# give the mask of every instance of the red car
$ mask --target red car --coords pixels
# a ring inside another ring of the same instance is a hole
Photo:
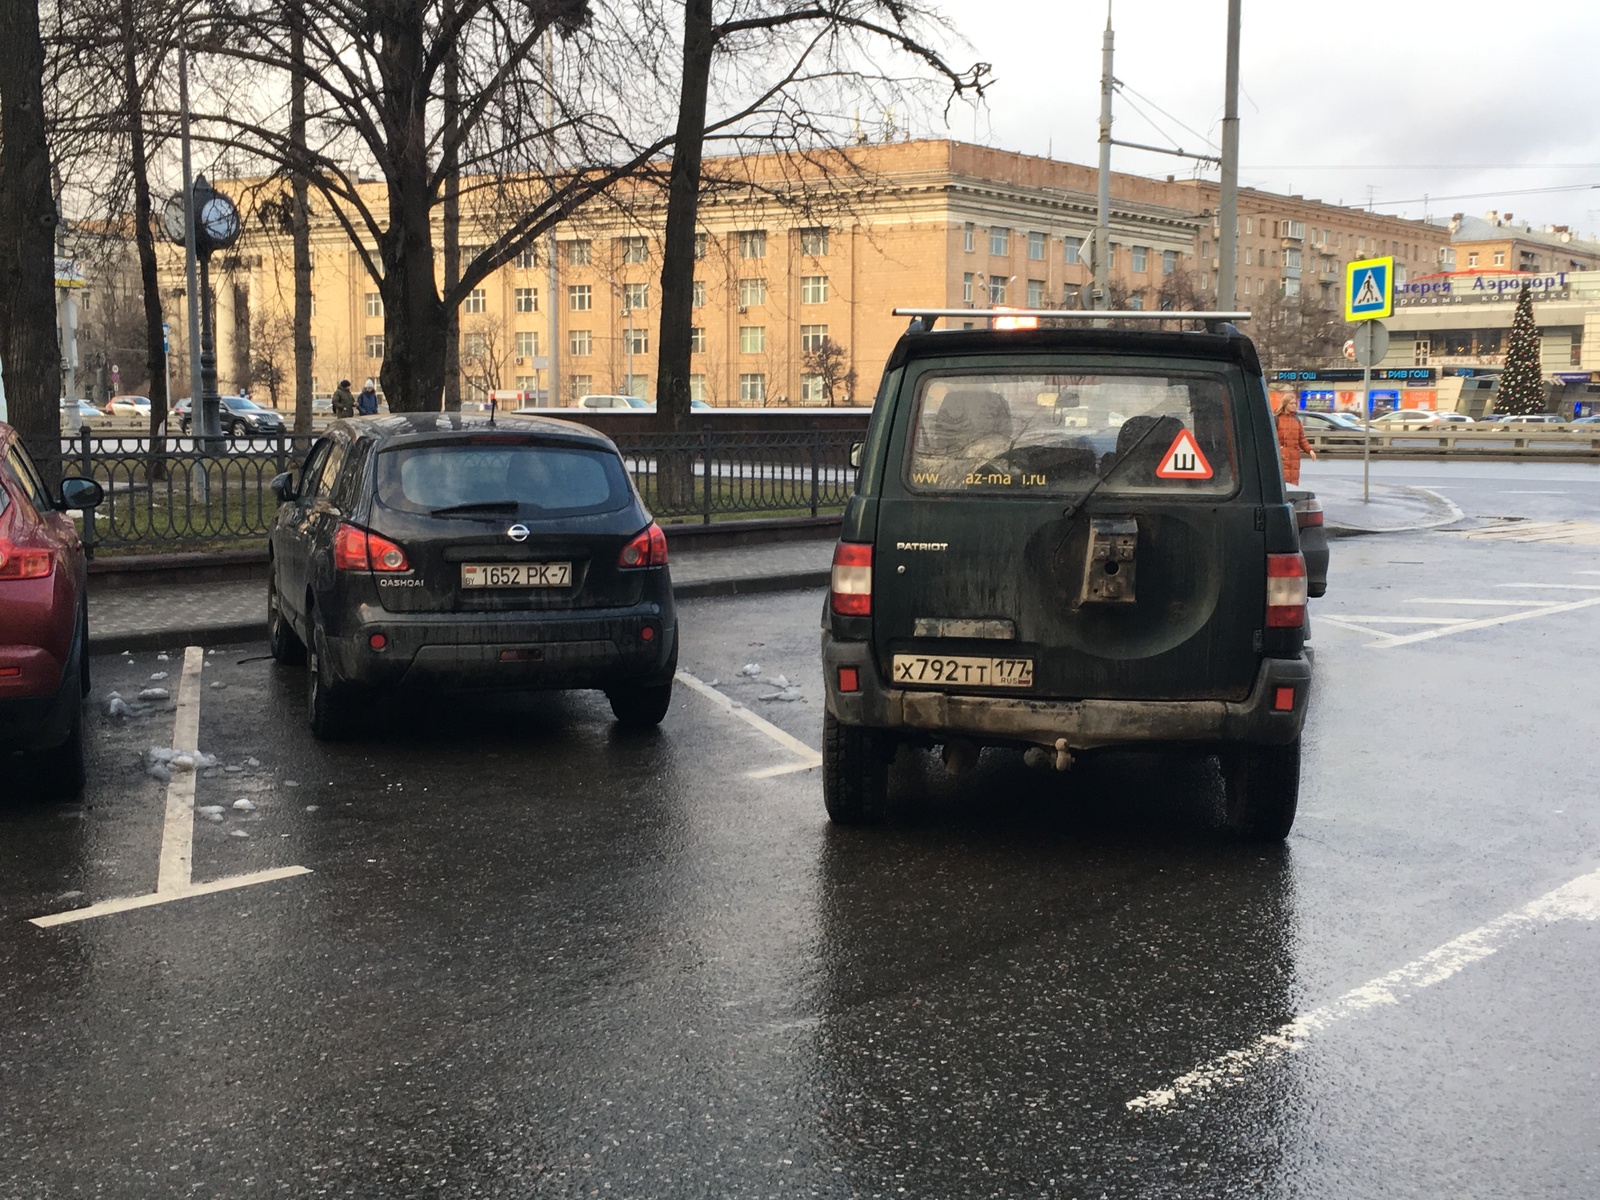
[[[20,777],[5,762],[20,751],[31,768],[35,793],[66,798],[80,793],[84,782],[82,701],[89,691],[86,561],[77,530],[67,510],[92,508],[104,498],[100,485],[89,479],[68,478],[53,497],[13,429],[0,422],[0,783]]]

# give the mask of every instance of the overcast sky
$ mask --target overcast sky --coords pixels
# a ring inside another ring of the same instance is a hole
[[[1372,195],[1377,211],[1416,218],[1429,214],[1509,212],[1538,224],[1567,224],[1588,236],[1600,226],[1600,169],[1600,74],[1588,64],[1600,50],[1600,7],[1591,0],[1526,0],[1513,4],[1459,0],[1244,0],[1241,45],[1241,184],[1364,207]],[[941,0],[941,7],[970,45],[964,56],[992,63],[996,80],[984,112],[952,109],[951,137],[1094,165],[1096,161],[1101,38],[1106,0]],[[1223,97],[1226,0],[1115,0],[1116,76],[1130,91],[1116,99],[1114,137],[1213,153],[1194,132],[1219,142]],[[1113,168],[1154,176],[1193,174],[1188,160],[1115,147]]]

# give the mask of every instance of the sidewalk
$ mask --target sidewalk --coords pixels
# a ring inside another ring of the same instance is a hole
[[[1464,519],[1463,511],[1444,496],[1424,488],[1375,483],[1370,485],[1370,501],[1364,501],[1361,481],[1357,479],[1322,477],[1303,481],[1299,486],[1314,493],[1323,505],[1325,527],[1331,535],[1341,536],[1426,530]]]
[[[96,589],[91,581],[90,616],[90,648],[92,653],[162,649],[264,639],[266,585],[261,579],[237,582]],[[676,597],[686,599],[827,586],[834,541],[820,539],[711,550],[673,550],[670,564]]]

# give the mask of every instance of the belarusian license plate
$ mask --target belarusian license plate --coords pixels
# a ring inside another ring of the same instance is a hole
[[[461,587],[466,588],[527,588],[538,587],[563,588],[571,586],[571,562],[549,562],[545,563],[499,563],[485,564],[465,563],[461,564]]]
[[[967,656],[930,656],[895,654],[892,661],[893,683],[898,684],[918,684],[923,685],[1027,688],[1033,686],[1033,659]]]

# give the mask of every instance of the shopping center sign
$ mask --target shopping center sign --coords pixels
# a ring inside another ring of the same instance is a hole
[[[1567,298],[1569,285],[1568,272],[1553,272],[1548,274],[1509,273],[1467,274],[1425,277],[1402,284],[1397,289],[1399,302],[1404,305],[1427,304],[1446,304],[1479,301],[1514,301],[1525,285],[1534,299]]]

